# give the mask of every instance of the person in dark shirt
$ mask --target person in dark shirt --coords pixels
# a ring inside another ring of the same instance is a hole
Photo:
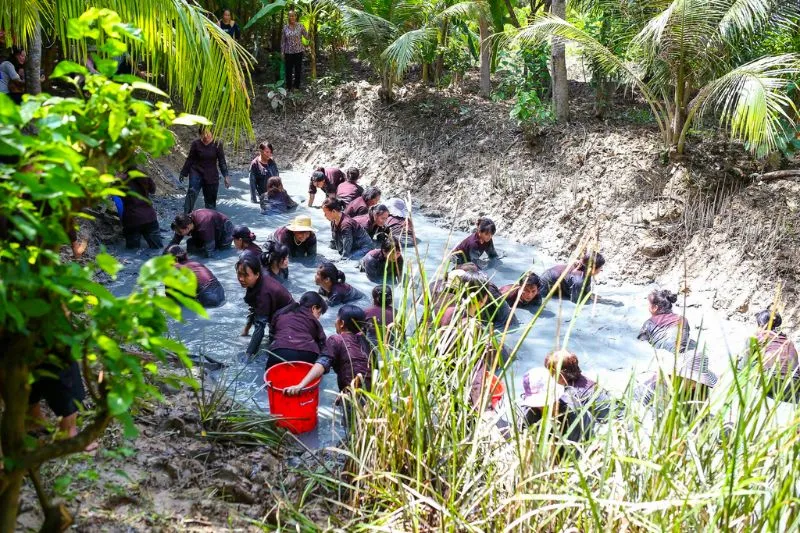
[[[241,38],[241,31],[237,23],[232,19],[232,15],[230,9],[225,8],[222,12],[222,18],[219,23],[220,28],[232,38],[237,41]]]
[[[487,300],[481,304],[479,317],[481,321],[494,324],[497,328],[505,328],[507,323],[510,327],[519,325],[518,320],[513,314],[510,306],[496,285],[473,263],[463,263],[461,267],[448,273],[446,291],[442,291],[434,286],[431,293],[439,292],[434,297],[436,298],[434,304],[435,308],[447,306],[454,310],[454,299],[457,299],[461,284],[467,282],[481,285],[482,291],[488,295]],[[444,315],[449,321],[449,314]]]
[[[345,175],[339,168],[333,167],[317,167],[312,174],[308,191],[309,195],[308,206],[312,208],[317,189],[320,188],[327,197],[335,196],[338,186],[345,181]]]
[[[482,217],[478,219],[474,233],[469,236],[456,246],[452,252],[452,256],[456,265],[458,265],[469,262],[476,264],[485,253],[490,261],[496,260],[499,256],[494,247],[493,238],[496,232],[496,228],[494,223],[490,218]]]
[[[792,401],[797,402],[800,398],[800,383],[798,355],[795,345],[787,335],[779,330],[782,324],[782,316],[776,311],[767,309],[759,312],[755,316],[759,330],[748,342],[744,355],[739,362],[739,370],[750,366],[754,367],[758,373],[755,377],[758,382],[763,381],[769,397],[779,401]]]
[[[362,195],[348,203],[347,207],[344,212],[347,215],[354,218],[361,215],[365,215],[369,213],[371,207],[380,204],[381,194],[381,190],[373,185],[365,189]]]
[[[244,300],[248,305],[250,310],[245,327],[242,332],[242,336],[248,336],[251,327],[255,326],[251,339],[246,350],[248,360],[254,358],[258,352],[266,329],[276,312],[294,302],[290,293],[278,282],[263,272],[259,258],[251,254],[241,254],[235,266],[238,281],[242,287],[246,289]]]
[[[532,272],[527,272],[518,283],[503,286],[499,289],[508,304],[512,307],[533,310],[538,309],[542,304],[542,293],[541,284],[539,276]]]
[[[281,243],[269,241],[266,250],[261,256],[261,261],[266,273],[270,276],[284,284],[288,279],[289,273],[289,248]]]
[[[187,214],[176,215],[171,227],[175,234],[170,244],[180,244],[184,237],[191,236],[187,242],[187,249],[192,249],[203,253],[206,257],[210,257],[215,249],[220,250],[230,247],[233,239],[233,225],[228,217],[214,210],[206,209],[199,209]]]
[[[344,206],[340,199],[334,198],[327,198],[321,207],[325,218],[332,223],[332,236],[331,247],[339,252],[344,259],[359,259],[373,248],[373,240],[363,228],[351,218],[343,214]]]
[[[395,311],[393,307],[393,294],[391,286],[381,284],[374,287],[372,291],[372,305],[365,309],[366,330],[367,336],[373,346],[379,346],[378,337],[380,333],[384,346],[390,345],[390,338],[386,334],[389,327],[393,324]]]
[[[367,390],[371,389],[371,360],[370,356],[371,348],[363,333],[365,322],[364,310],[352,305],[345,305],[339,310],[335,325],[337,334],[328,337],[324,352],[297,386],[284,388],[284,394],[290,396],[299,394],[308,384],[313,382],[332,369],[337,373],[337,384],[341,392],[345,393],[353,386]]]
[[[360,170],[351,166],[346,172],[345,182],[338,185],[336,195],[346,206],[351,202],[357,198],[360,198],[364,192],[364,190],[357,182],[360,176]]]
[[[150,248],[163,248],[163,243],[158,222],[157,214],[150,199],[150,195],[155,193],[156,189],[155,182],[149,177],[143,176],[127,179],[127,175],[124,184],[128,187],[127,194],[122,198],[123,210],[122,218],[123,232],[126,242],[126,248],[131,249],[139,248],[142,236]]]
[[[270,323],[270,335],[269,356],[267,362],[267,369],[276,364],[283,362],[305,361],[312,364],[316,362],[325,348],[326,335],[319,321],[320,317],[327,312],[328,307],[324,299],[317,293],[308,291],[304,293],[298,302],[292,303],[275,313]]]
[[[673,353],[686,351],[689,345],[690,326],[685,318],[672,312],[673,303],[677,302],[678,296],[670,291],[666,290],[653,290],[648,297],[649,309],[652,316],[644,323],[637,338],[649,342],[654,348],[666,350]]]
[[[369,236],[377,243],[381,243],[388,237],[392,235],[387,225],[390,214],[388,209],[385,205],[379,204],[369,208],[368,214],[360,215],[353,217],[353,220],[366,231]]]
[[[296,258],[301,258],[316,257],[317,249],[317,241],[314,229],[310,217],[303,215],[299,215],[289,224],[276,230],[271,239],[282,244],[289,248],[290,256]]]
[[[230,188],[230,183],[227,165],[222,144],[214,141],[211,131],[207,126],[201,126],[199,130],[200,138],[192,142],[189,153],[180,173],[181,183],[186,177],[190,178],[184,205],[184,214],[192,211],[201,188],[206,209],[215,209],[219,185],[219,173],[224,177],[225,188]]]
[[[259,203],[263,194],[267,192],[267,182],[269,178],[279,176],[279,171],[276,163],[273,158],[273,147],[271,143],[264,141],[259,146],[259,155],[254,158],[251,163],[249,169],[249,180],[251,199],[252,203]]]
[[[601,271],[605,263],[605,259],[601,253],[587,253],[570,268],[565,265],[557,265],[545,271],[540,277],[543,294],[548,294],[552,288],[556,287],[554,296],[570,300],[575,303],[580,302],[585,296],[590,294],[592,289],[592,281]],[[559,280],[564,275],[563,279]]]
[[[389,237],[381,243],[381,248],[372,250],[366,254],[359,264],[359,268],[361,272],[365,272],[369,280],[376,283],[382,282],[395,283],[402,277],[403,267],[403,263],[402,250],[399,241],[394,237]]]
[[[284,188],[280,177],[275,176],[268,178],[267,187],[267,192],[261,196],[261,214],[265,215],[282,214],[295,209],[298,205],[288,194]]]
[[[564,393],[560,399],[568,409],[579,411],[588,411],[597,422],[607,422],[612,406],[612,398],[608,392],[597,386],[596,382],[586,377],[581,371],[577,355],[566,350],[562,349],[549,353],[545,358],[544,365],[564,388]]]
[[[235,249],[241,252],[248,252],[260,257],[263,252],[262,248],[255,243],[256,236],[247,226],[239,225],[233,228],[232,236]]]
[[[406,204],[401,198],[392,198],[387,201],[386,205],[389,211],[389,216],[386,223],[386,227],[391,233],[394,236],[404,243],[416,243],[414,228]]]
[[[215,308],[223,305],[225,301],[225,294],[224,289],[216,277],[211,270],[201,263],[189,260],[186,252],[180,245],[172,245],[167,248],[165,253],[173,256],[176,261],[176,267],[182,267],[190,269],[195,275],[197,280],[197,285],[196,294],[191,294],[187,295],[197,300],[204,308]]]
[[[319,293],[328,299],[328,304],[332,306],[351,302],[362,298],[363,294],[345,282],[346,278],[345,274],[336,268],[334,264],[329,262],[323,262],[318,267],[315,277],[315,282],[319,287]]]

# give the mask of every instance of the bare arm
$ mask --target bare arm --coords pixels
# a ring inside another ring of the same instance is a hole
[[[288,396],[294,396],[300,394],[306,386],[322,376],[325,372],[325,367],[319,363],[315,363],[312,368],[301,381],[299,384],[294,386],[285,388],[283,393]]]

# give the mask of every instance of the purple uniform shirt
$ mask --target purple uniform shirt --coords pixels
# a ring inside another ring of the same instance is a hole
[[[273,235],[273,240],[282,244],[288,247],[290,252],[290,257],[311,257],[316,256],[317,248],[317,242],[316,235],[312,232],[308,238],[302,243],[296,243],[293,234],[285,226],[277,229]]]
[[[333,243],[336,250],[341,254],[343,258],[348,258],[356,252],[365,249],[371,249],[373,246],[373,240],[365,230],[353,219],[347,216],[343,215],[340,219],[338,224],[332,227],[333,233]]]
[[[466,238],[453,249],[452,254],[456,264],[459,265],[467,262],[471,262],[475,263],[485,252],[490,259],[496,259],[498,255],[491,240],[483,244],[479,242],[477,233],[474,233]]]
[[[390,282],[394,282],[402,276],[403,268],[403,260],[401,256],[395,263],[389,263],[383,251],[379,249],[374,249],[367,253],[359,264],[361,271],[365,272],[369,280],[373,282],[381,282],[385,279]]]
[[[344,212],[344,214],[352,218],[355,218],[361,215],[368,215],[369,209],[366,202],[363,197],[364,196],[359,196],[348,203],[348,204]]]
[[[228,170],[223,148],[221,144],[213,141],[207,145],[198,139],[192,142],[188,156],[184,165],[180,173],[181,176],[186,177],[193,173],[199,174],[202,178],[204,183],[211,184],[215,184],[219,183],[220,173],[224,176],[228,176]],[[220,169],[218,174],[217,167]]]
[[[335,283],[329,292],[320,287],[319,294],[328,299],[328,304],[332,306],[335,305],[343,304],[360,299],[363,295],[358,290],[346,283]]]
[[[195,246],[205,248],[207,253],[211,253],[216,245],[217,247],[230,245],[231,239],[229,232],[232,231],[232,225],[227,216],[215,210],[202,208],[196,210],[190,213],[193,225],[193,228],[189,235]],[[184,237],[176,232],[170,244],[180,244]]]
[[[386,225],[386,228],[390,231],[391,235],[397,238],[402,242],[406,239],[411,241],[415,240],[414,230],[412,221],[410,219],[402,218],[391,215],[389,215]]]
[[[293,302],[292,296],[281,284],[266,273],[262,272],[257,283],[246,291],[244,298],[250,309],[250,313],[248,317],[248,323],[256,326],[247,349],[247,354],[252,355],[256,354],[263,338],[265,329],[272,319],[274,313]]]
[[[381,326],[392,324],[393,322],[394,309],[390,307],[384,308],[374,305],[365,309],[366,323],[372,326],[376,325]]]
[[[798,354],[795,345],[785,334],[772,331],[759,331],[756,337],[759,343],[763,348],[763,364],[765,369],[779,369],[781,374],[785,376],[795,371],[798,366]]]
[[[325,177],[325,181],[322,188],[327,195],[335,195],[340,184],[345,181],[345,174],[338,168],[334,167],[324,168]],[[312,179],[310,182],[308,193],[312,195],[316,193],[316,187]]]
[[[188,268],[193,271],[197,279],[197,292],[199,293],[216,281],[216,277],[214,275],[204,264],[193,261],[188,261],[185,263],[176,265],[179,266]]]
[[[122,221],[123,227],[130,228],[139,226],[151,223],[157,220],[157,214],[148,197],[156,192],[156,186],[152,178],[146,177],[139,177],[127,181],[128,189],[130,193],[134,193],[140,196],[140,197],[129,194],[122,198],[123,206],[123,214]]]
[[[514,306],[517,301],[521,287],[516,284],[509,284],[499,288],[500,292],[509,306]],[[530,302],[524,302],[521,298],[517,304],[517,308],[527,309],[525,308],[538,308],[542,303],[542,297],[543,291],[541,285],[539,288],[539,293]]]
[[[363,193],[363,188],[356,183],[346,181],[338,185],[336,193],[336,196],[347,204],[358,198],[360,198]]]
[[[326,335],[319,321],[307,307],[300,307],[293,311],[277,312],[272,319],[270,329],[272,338],[271,349],[287,349],[310,352],[320,355],[325,346]]]
[[[690,326],[687,321],[681,316],[671,312],[659,314],[654,315],[644,323],[638,336],[638,339],[648,341],[654,348],[667,350],[674,353],[679,345],[681,353],[688,348]]]
[[[576,303],[580,301],[585,295],[591,292],[591,278],[587,280],[584,273],[581,271],[573,270],[568,272],[561,281],[554,295],[561,298],[570,300]],[[567,269],[567,265],[562,264],[552,267],[544,272],[540,277],[541,290],[546,295],[556,283],[558,279]]]
[[[337,375],[337,383],[340,391],[344,391],[349,387],[356,375],[361,374],[364,380],[362,388],[369,390],[371,385],[371,371],[369,343],[363,335],[346,332],[340,334],[335,334],[327,338],[324,354],[316,362],[324,367],[327,373],[332,367]]]

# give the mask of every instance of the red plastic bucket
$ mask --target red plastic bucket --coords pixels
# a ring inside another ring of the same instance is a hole
[[[505,393],[505,385],[499,377],[493,374],[487,372],[484,378],[489,378],[488,381],[490,385],[491,405],[492,410],[496,410]]]
[[[317,421],[317,409],[319,401],[319,378],[310,384],[297,396],[287,396],[282,392],[285,388],[296,385],[305,377],[313,365],[306,362],[285,362],[274,365],[265,372],[264,378],[268,396],[270,413],[276,417],[282,418],[276,424],[296,434],[307,432],[315,428]]]

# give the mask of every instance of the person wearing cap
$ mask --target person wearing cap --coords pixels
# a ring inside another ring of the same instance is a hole
[[[749,338],[744,354],[739,363],[740,370],[750,365],[758,369],[766,375],[766,386],[768,396],[779,401],[795,401],[800,395],[798,373],[798,355],[795,345],[787,335],[779,330],[782,324],[782,317],[778,312],[767,309],[761,311],[755,315],[756,322],[759,328],[754,337]],[[761,376],[756,377],[761,382]]]
[[[649,310],[652,316],[643,324],[637,339],[649,342],[654,348],[668,351],[673,353],[686,351],[689,346],[689,340],[690,327],[685,318],[672,312],[672,306],[679,299],[677,295],[668,290],[654,290],[648,296]]]
[[[385,204],[389,211],[389,216],[387,220],[386,226],[392,234],[402,242],[416,242],[412,220],[409,217],[408,209],[405,202],[399,198],[393,198],[388,200]]]
[[[648,406],[652,401],[659,384],[670,385],[664,381],[669,380],[685,398],[687,410],[691,413],[697,409],[691,409],[697,406],[698,402],[703,402],[708,398],[710,391],[717,383],[717,375],[710,370],[708,359],[705,353],[698,350],[690,353],[677,354],[663,350],[658,350],[656,356],[657,371],[650,374],[643,383],[635,385],[633,398]]]
[[[314,257],[317,255],[317,241],[315,233],[316,231],[312,224],[311,218],[306,215],[298,215],[287,225],[276,230],[272,237],[274,241],[282,244],[289,248],[290,256],[295,258]]]
[[[336,197],[340,199],[347,206],[354,200],[361,197],[364,192],[364,189],[357,182],[360,176],[360,172],[358,168],[352,167],[347,169],[346,174],[346,178],[344,182],[338,185],[336,193]]]
[[[362,195],[349,202],[345,210],[345,214],[353,218],[361,215],[365,215],[369,213],[371,207],[380,204],[381,196],[381,191],[378,187],[370,186],[365,189]]]
[[[547,368],[541,367],[536,367],[527,371],[523,377],[523,388],[522,397],[518,403],[521,413],[520,423],[523,428],[527,428],[539,423],[546,416],[552,417],[553,421],[552,430],[556,432],[556,436],[572,442],[581,442],[591,435],[593,419],[585,410],[578,411],[569,409],[562,399],[565,393],[565,387],[555,379]],[[566,449],[562,444],[558,449],[559,458],[563,456]]]
[[[557,380],[560,385],[564,386],[564,394],[560,398],[568,409],[579,410],[586,410],[596,419],[601,422],[605,422],[608,418],[611,407],[612,399],[608,392],[597,386],[596,382],[588,378],[582,373],[577,355],[564,349],[560,349],[549,353],[545,358],[544,365]]]
[[[312,208],[317,189],[321,189],[327,197],[335,196],[339,185],[345,181],[345,176],[341,169],[334,167],[317,167],[312,174],[308,191],[309,195],[308,206]]]

